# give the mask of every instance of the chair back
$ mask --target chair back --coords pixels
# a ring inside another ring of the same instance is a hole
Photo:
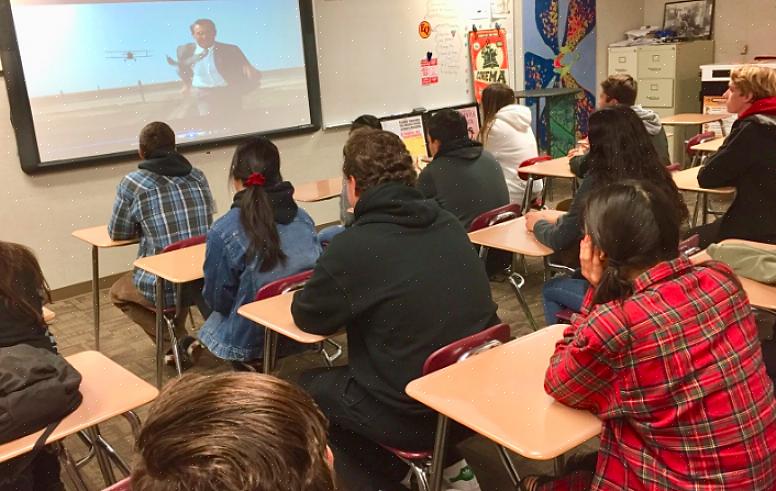
[[[690,149],[694,146],[709,140],[716,138],[716,134],[713,132],[703,132],[696,135],[685,141],[685,151],[687,155],[691,157],[695,155],[696,151]]]
[[[276,280],[266,284],[260,288],[257,292],[255,300],[258,301],[279,295],[291,291],[302,288],[306,282],[313,274],[313,270],[307,270],[299,273]]]
[[[104,491],[131,491],[131,487],[130,478],[128,477],[124,479],[103,490]]]
[[[700,237],[698,234],[694,234],[679,243],[679,251],[680,255],[683,255],[688,257],[700,251]]]
[[[666,170],[667,170],[670,172],[676,172],[680,170],[681,170],[681,164],[679,163],[673,163],[666,166]]]
[[[469,227],[469,232],[473,232],[483,228],[520,217],[521,207],[519,204],[513,203],[508,204],[483,213],[475,218],[471,223]]]
[[[446,367],[481,352],[507,342],[510,338],[510,329],[508,324],[502,323],[477,333],[449,344],[433,352],[426,360],[423,367],[423,376]]]
[[[205,243],[206,241],[206,235],[201,235],[177,241],[165,247],[162,252],[169,252]]]
[[[548,155],[541,155],[536,157],[528,159],[524,161],[518,165],[518,175],[521,180],[526,181],[528,180],[529,176],[528,174],[519,172],[521,168],[533,165],[539,162],[550,160],[553,158]]]

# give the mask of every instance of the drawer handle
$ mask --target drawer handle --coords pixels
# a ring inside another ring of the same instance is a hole
[[[627,72],[627,70],[623,68],[616,68],[615,71],[618,72]]]
[[[626,57],[619,57],[618,60],[619,63],[625,63],[627,59]]]
[[[656,101],[661,99],[659,97],[651,96],[647,96],[647,99],[649,100]]]
[[[663,69],[660,67],[648,67],[648,70],[653,71],[660,71]]]

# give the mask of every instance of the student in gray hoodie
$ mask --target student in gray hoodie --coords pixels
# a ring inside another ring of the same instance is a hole
[[[624,74],[609,75],[609,77],[601,83],[601,90],[598,101],[598,108],[600,109],[617,105],[625,105],[630,107],[641,120],[657,153],[660,164],[668,166],[670,161],[667,138],[659,117],[655,112],[636,104],[638,89],[637,83],[630,75]],[[586,142],[569,151],[569,157],[572,157],[570,164],[572,172],[579,177],[584,177],[588,169],[588,165],[586,156],[589,146]]]

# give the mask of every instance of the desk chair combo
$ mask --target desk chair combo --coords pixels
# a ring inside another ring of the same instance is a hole
[[[296,274],[267,283],[258,290],[255,300],[259,301],[303,288],[305,283],[313,275],[313,270],[307,270]],[[269,375],[275,369],[275,365],[277,358],[277,348],[278,340],[277,333],[268,327],[264,327],[265,336],[264,341],[263,372]],[[334,362],[342,355],[343,351],[341,345],[330,339],[326,339],[320,343],[320,352],[327,366],[332,367]],[[326,350],[327,345],[334,349],[333,353],[329,354]]]
[[[508,325],[502,323],[470,336],[454,342],[433,352],[426,360],[423,367],[422,376],[429,374],[509,341],[510,337],[510,329]],[[409,466],[419,491],[428,491],[433,488],[431,484],[435,476],[441,480],[444,460],[444,445],[438,442],[445,442],[448,430],[449,420],[440,413],[436,433],[436,440],[434,449],[419,451],[410,451],[381,445]],[[503,447],[499,447],[502,458],[511,466],[511,462]]]

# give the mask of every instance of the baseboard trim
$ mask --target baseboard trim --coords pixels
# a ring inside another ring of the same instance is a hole
[[[86,281],[56,289],[51,291],[52,301],[54,302],[91,292],[92,288],[92,281]],[[102,289],[112,286],[119,278],[128,272],[122,272],[100,278],[99,281],[99,288]]]

